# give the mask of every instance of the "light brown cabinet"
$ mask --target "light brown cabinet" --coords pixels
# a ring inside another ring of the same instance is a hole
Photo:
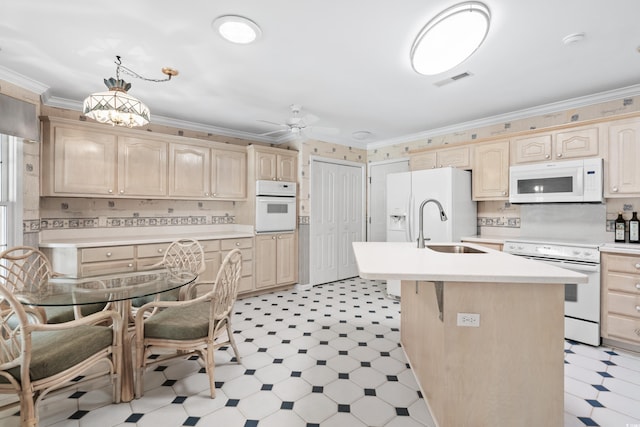
[[[602,253],[602,293],[601,334],[603,338],[612,339],[636,346],[640,345],[640,255]]]
[[[640,196],[640,155],[640,118],[629,119],[611,122],[608,127],[608,141],[607,145],[608,151],[608,164],[606,168],[607,172],[605,178],[605,197],[636,197]]]
[[[256,160],[256,180],[271,180],[297,182],[297,153],[288,154],[282,153],[267,152],[256,148],[255,152]]]
[[[600,156],[600,126],[594,125],[567,129],[550,132],[543,132],[515,138],[511,141],[512,164],[517,164],[585,158]]]
[[[296,233],[279,233],[277,234],[271,234],[259,235],[255,237],[256,257],[256,261],[255,284],[257,289],[284,285],[293,284],[297,281],[297,237]]]
[[[168,162],[167,157],[168,144],[160,141],[140,138],[126,137],[118,137],[118,177],[117,182],[118,196],[137,197],[167,197]]]
[[[201,142],[185,138],[162,135],[147,136],[139,131],[106,129],[104,125],[76,122],[64,119],[50,118],[43,121],[42,179],[41,196],[93,197],[124,198],[245,200],[247,196],[247,155],[244,147]]]
[[[72,277],[79,278],[147,270],[153,265],[161,261],[167,248],[171,242],[167,242],[80,248],[74,247],[45,247],[41,249],[51,261],[54,271]],[[205,254],[205,271],[199,276],[198,281],[211,282],[215,280],[221,261],[228,252],[235,248],[241,249],[242,255],[242,275],[239,287],[240,293],[254,290],[253,279],[253,238],[247,238],[199,240]]]
[[[474,161],[472,177],[472,196],[473,200],[507,200],[509,195],[509,141],[506,140],[488,143],[482,143],[474,146],[474,152],[473,157]]]
[[[411,171],[445,167],[455,167],[463,169],[471,169],[471,150],[469,146],[461,147],[436,149],[411,155],[409,162]]]

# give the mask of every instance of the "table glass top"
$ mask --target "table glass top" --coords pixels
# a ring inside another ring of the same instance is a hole
[[[117,274],[105,276],[97,276],[83,279],[59,277],[50,279],[46,286],[39,289],[27,290],[14,293],[21,303],[39,306],[61,306],[91,304],[112,301],[124,300],[153,295],[179,288],[195,281],[197,276],[190,272],[182,271],[156,270],[142,272]]]

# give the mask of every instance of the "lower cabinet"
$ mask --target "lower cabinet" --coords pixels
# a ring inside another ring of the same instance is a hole
[[[295,232],[287,233],[265,234],[256,236],[255,240],[256,252],[256,262],[255,283],[256,289],[293,284],[297,281],[297,235]]]
[[[640,346],[640,256],[637,255],[602,253],[602,294],[601,333],[603,338],[611,339],[636,346]]]
[[[146,270],[162,260],[165,251],[171,241],[157,243],[83,248],[71,247],[60,247],[40,248],[51,261],[54,271],[71,277],[81,278]],[[205,270],[199,277],[198,281],[214,282],[222,260],[227,253],[236,247],[242,251],[242,275],[238,293],[254,291],[253,274],[253,237],[244,238],[205,240],[199,240],[205,255]]]

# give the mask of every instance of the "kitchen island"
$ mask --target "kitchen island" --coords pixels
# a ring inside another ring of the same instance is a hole
[[[412,243],[380,242],[356,242],[353,246],[361,277],[368,279],[402,279],[401,320],[401,341],[434,419],[440,427],[475,426],[562,426],[564,417],[564,283],[587,283],[585,275],[518,257],[472,244],[435,244],[420,250]]]

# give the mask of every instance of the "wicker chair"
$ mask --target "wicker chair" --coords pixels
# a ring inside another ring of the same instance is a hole
[[[120,403],[120,393],[121,351],[122,337],[120,331],[121,318],[115,311],[107,310],[64,323],[50,324],[39,323],[40,315],[36,311],[28,310],[15,297],[8,287],[0,286],[0,394],[17,394],[19,398],[21,426],[38,426],[37,408],[39,403],[50,391],[68,386],[78,386],[72,380],[81,374],[85,375],[84,379],[91,379],[105,375],[103,371],[95,370],[87,375],[86,371],[96,365],[106,363],[113,383],[113,403]],[[5,406],[15,406],[16,402]]]
[[[174,271],[179,272],[188,271],[198,276],[204,272],[206,267],[204,260],[204,251],[198,240],[188,239],[180,239],[171,243],[167,248],[161,261],[145,268],[150,270],[164,268],[170,271]],[[182,287],[179,291],[162,293],[155,296],[137,298],[133,299],[132,304],[135,313],[139,307],[153,300],[168,300],[172,301],[188,299],[193,289],[193,285]]]
[[[211,398],[215,397],[214,372],[215,368],[214,351],[221,346],[230,344],[239,363],[240,357],[231,329],[231,311],[237,295],[238,282],[241,276],[241,253],[237,248],[227,254],[220,267],[215,282],[208,292],[196,298],[182,301],[154,301],[146,304],[138,309],[135,319],[136,373],[136,398],[143,396],[143,375],[147,366],[175,358],[196,354],[203,360],[209,378]],[[161,354],[157,359],[149,359],[155,348],[162,349],[171,349],[176,351]],[[226,331],[226,338],[222,337]]]
[[[0,280],[4,286],[12,292],[19,292],[26,291],[34,293],[46,286],[49,279],[60,275],[53,271],[50,262],[42,252],[35,248],[27,246],[16,246],[0,253]],[[91,304],[87,305],[39,307],[26,307],[27,310],[38,316],[40,323],[61,323],[73,320],[99,311],[107,308],[107,304]]]

